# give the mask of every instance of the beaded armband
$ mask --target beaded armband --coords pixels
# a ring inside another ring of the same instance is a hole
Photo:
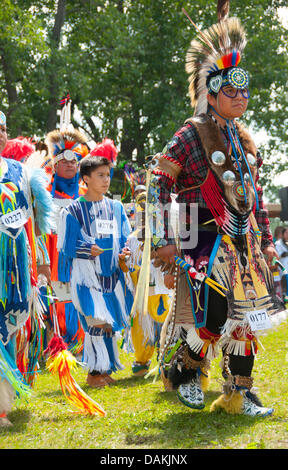
[[[37,265],[50,265],[50,260],[48,252],[45,241],[45,236],[43,235],[41,235],[37,237]]]

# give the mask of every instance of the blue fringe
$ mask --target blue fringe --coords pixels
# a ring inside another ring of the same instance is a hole
[[[133,303],[133,296],[126,286],[126,295],[124,295],[125,301],[125,305],[121,307],[119,302],[114,292],[110,293],[104,293],[103,295],[107,308],[115,320],[115,324],[113,327],[113,331],[120,331],[128,326],[129,320],[129,316]],[[121,270],[119,277],[124,294],[125,294],[125,281],[124,276]],[[124,309],[124,314],[122,313],[122,309]]]
[[[58,280],[61,282],[70,282],[71,271],[72,265],[72,259],[67,257],[61,250],[58,255],[58,267],[57,265],[58,273]]]
[[[111,325],[114,331],[120,331],[124,328],[128,326],[129,316],[133,303],[133,296],[126,286],[126,290],[124,310],[124,315],[121,307],[119,302],[114,291],[109,293],[101,293],[104,299],[107,309],[111,315],[115,322]],[[84,285],[77,285],[77,293],[81,307],[82,311],[88,316],[94,311],[94,306],[92,297],[89,289]],[[123,273],[121,272],[119,277],[123,291],[124,293],[125,285],[125,281]],[[83,325],[84,331],[85,329]],[[82,323],[82,317],[81,320]]]
[[[94,305],[92,297],[90,293],[90,289],[84,285],[77,285],[77,294],[82,311],[83,311],[86,316],[93,316],[94,309]]]
[[[22,384],[28,386],[25,382],[23,377],[16,364],[13,359],[9,353],[5,348],[1,341],[0,342],[0,377],[7,380],[13,387],[13,383],[9,380],[9,378],[7,375],[7,371],[5,370],[5,366],[9,368],[9,371],[13,374],[14,378]]]
[[[0,292],[2,301],[8,300],[16,304],[25,300],[31,294],[31,287],[26,237],[23,230],[14,242],[9,236],[4,233],[0,233],[0,247],[2,255],[2,261],[0,269]],[[15,243],[16,251],[16,261],[13,253],[13,243]],[[11,276],[12,272],[15,277],[15,281],[13,284],[12,281]],[[18,274],[19,283],[17,287],[17,271]],[[18,289],[19,289],[21,297],[19,295]]]
[[[110,365],[108,373],[115,372],[122,369],[122,367],[121,365],[116,359],[113,346],[113,336],[104,333],[103,336],[104,341],[108,352],[110,363]]]
[[[73,348],[78,342],[77,333],[79,329],[79,320],[78,313],[74,306],[72,302],[66,302],[65,305],[65,317],[66,329],[66,333],[63,337],[64,342],[68,345],[69,350]]]
[[[66,219],[65,230],[65,234],[63,246],[59,252],[58,263],[58,278],[60,282],[70,282],[70,278],[73,258],[76,257],[76,243],[80,235],[80,227],[79,223],[72,215],[68,213]]]
[[[49,233],[51,229],[51,224],[52,206],[53,202],[52,195],[47,191],[46,187],[48,181],[44,170],[40,168],[30,170],[30,183],[32,194],[35,199],[34,203],[36,208],[36,221],[41,232],[44,233]]]
[[[80,232],[81,228],[79,222],[69,213],[68,213],[66,218],[65,229],[65,234],[63,246],[61,250],[65,255],[66,257],[71,258],[71,259],[76,257],[76,246],[77,240],[81,238]]]

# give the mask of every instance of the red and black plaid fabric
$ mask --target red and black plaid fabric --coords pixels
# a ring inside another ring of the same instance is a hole
[[[172,189],[177,195],[177,203],[196,203],[203,208],[208,208],[202,195],[200,186],[205,180],[208,170],[208,165],[200,139],[195,128],[191,123],[187,123],[176,132],[170,142],[168,142],[165,153],[167,157],[181,165],[182,170],[179,175],[176,184],[168,177],[164,175],[159,176],[160,194],[160,202],[165,205],[171,201],[171,195]],[[268,217],[268,213],[263,202],[263,191],[261,187],[257,185],[257,189],[259,204],[259,208],[255,213],[255,217],[262,235],[262,249],[270,245],[274,246]],[[230,143],[227,130],[221,129],[224,142],[227,147]],[[258,152],[257,160],[258,170],[262,164],[262,160]],[[193,186],[199,186],[194,189],[182,191]],[[164,226],[167,226],[164,219]]]

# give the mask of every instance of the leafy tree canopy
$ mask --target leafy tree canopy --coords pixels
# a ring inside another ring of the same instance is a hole
[[[73,114],[73,124],[82,127],[93,141],[98,141],[106,136],[114,139],[120,151],[119,159],[130,161],[133,153],[137,153],[138,164],[142,163],[145,155],[160,151],[185,119],[193,114],[188,95],[188,84],[185,69],[185,55],[190,42],[195,36],[195,30],[182,11],[183,7],[202,29],[216,21],[216,0],[161,0],[114,1],[100,0],[60,0],[56,1],[2,0],[0,15],[0,76],[2,108],[7,115],[10,134],[13,138],[18,134],[42,137],[58,124],[57,112],[61,96],[68,91],[72,98],[73,109],[79,111]],[[285,168],[287,115],[287,32],[278,15],[279,8],[286,7],[286,0],[231,0],[230,16],[238,16],[246,27],[248,42],[241,64],[250,72],[251,82],[249,110],[243,119],[256,132],[263,131],[267,138],[260,146],[264,159],[262,182],[270,191],[269,198],[274,199],[273,176]]]

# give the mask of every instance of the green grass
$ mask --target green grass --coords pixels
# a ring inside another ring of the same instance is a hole
[[[194,411],[182,405],[173,392],[165,392],[162,383],[159,378],[153,383],[153,377],[148,379],[132,377],[131,370],[133,355],[126,355],[121,352],[122,363],[126,366],[124,370],[112,376],[118,381],[111,386],[101,390],[90,389],[86,384],[86,372],[80,367],[73,375],[82,389],[104,408],[107,413],[106,417],[94,417],[75,414],[63,396],[57,378],[48,373],[44,368],[40,372],[33,390],[33,396],[28,403],[21,403],[18,408],[14,407],[9,417],[14,425],[8,429],[0,429],[0,449],[166,449],[279,449],[288,448],[288,405],[287,378],[288,350],[287,323],[261,338],[264,349],[259,351],[253,374],[259,395],[265,405],[274,407],[275,411],[272,417],[254,419],[246,416],[233,416],[223,413],[209,413],[209,407],[213,400],[219,395],[221,387],[217,380],[220,379],[219,358],[213,363],[210,388],[206,395],[206,407],[200,411]]]

